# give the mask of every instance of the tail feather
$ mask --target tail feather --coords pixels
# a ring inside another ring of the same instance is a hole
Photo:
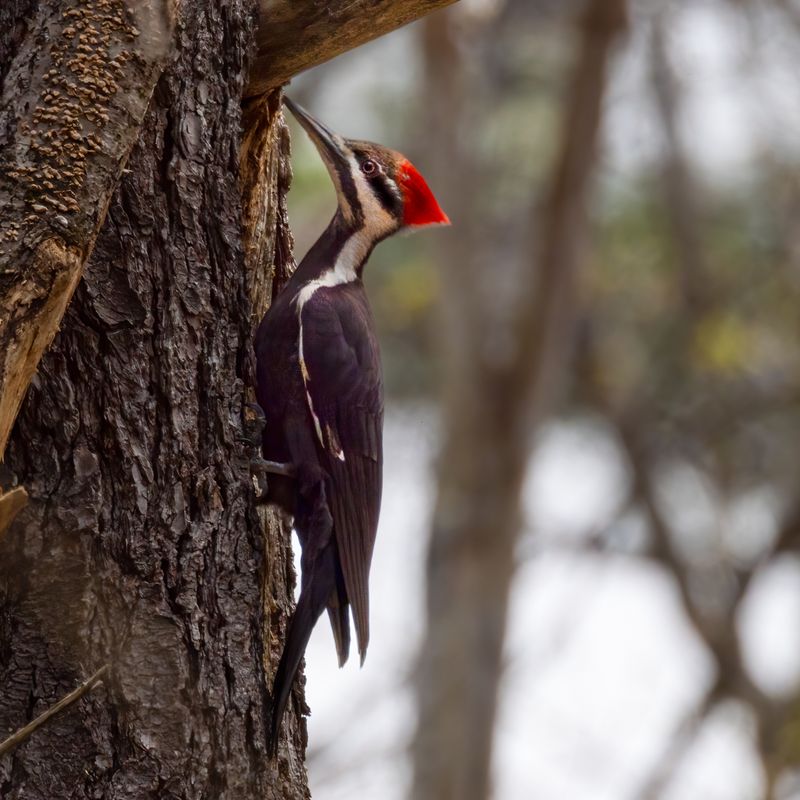
[[[337,555],[335,560],[336,586],[329,599],[327,609],[337,652],[339,667],[343,667],[348,659],[350,646],[350,606],[345,587],[344,578]]]
[[[310,575],[304,575],[303,585],[298,603],[289,625],[286,640],[273,684],[271,717],[267,743],[269,755],[274,758],[277,753],[281,723],[291,692],[295,677],[313,629],[335,590],[335,556],[332,548],[329,544],[321,553]],[[349,625],[347,636],[349,641]]]

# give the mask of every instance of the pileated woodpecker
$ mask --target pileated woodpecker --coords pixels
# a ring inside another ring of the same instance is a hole
[[[382,471],[383,385],[379,348],[374,323],[361,277],[364,264],[376,244],[399,230],[449,222],[422,176],[402,154],[373,143],[341,138],[285,97],[284,102],[314,142],[333,180],[339,205],[331,221],[265,315],[256,333],[257,397],[266,419],[262,439],[265,470],[277,474],[270,479],[267,499],[278,502],[294,514],[294,526],[301,544],[301,591],[274,682],[269,743],[271,755],[276,753],[280,724],[298,667],[315,624],[324,609],[328,610],[340,666],[349,658],[351,606],[362,665],[369,640],[368,579],[381,501]]]

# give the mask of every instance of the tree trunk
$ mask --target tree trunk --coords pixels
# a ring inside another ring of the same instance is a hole
[[[274,766],[265,755],[265,724],[271,664],[276,663],[294,581],[287,526],[272,513],[264,536],[248,471],[248,451],[240,441],[243,402],[252,370],[250,343],[253,319],[267,305],[273,274],[283,279],[292,264],[283,198],[289,181],[288,150],[277,94],[249,105],[240,172],[241,105],[254,19],[251,3],[184,0],[175,54],[157,86],[145,122],[58,337],[42,361],[21,410],[7,450],[7,462],[28,489],[31,499],[0,545],[0,738],[31,720],[104,664],[111,665],[102,685],[69,707],[0,761],[0,797],[11,798],[307,798],[304,764],[305,729],[291,713],[291,736]]]

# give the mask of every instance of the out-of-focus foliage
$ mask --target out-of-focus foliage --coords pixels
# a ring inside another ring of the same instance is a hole
[[[800,300],[797,265],[782,228],[779,186],[719,195],[709,188],[704,194],[703,219],[696,220],[702,236],[704,274],[693,276],[703,289],[699,303],[689,303],[681,285],[679,263],[656,179],[650,181],[630,200],[606,211],[599,223],[592,262],[586,273],[586,315],[593,339],[595,380],[617,406],[645,411],[665,426],[663,446],[690,457],[704,453],[734,463],[742,480],[774,480],[796,472],[798,465],[790,437],[800,435],[800,316],[797,311]]]

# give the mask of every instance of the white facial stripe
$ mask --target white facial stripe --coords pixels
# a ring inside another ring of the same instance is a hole
[[[351,173],[354,177],[357,195],[362,209],[364,220],[364,231],[369,236],[371,241],[375,241],[396,227],[396,222],[394,218],[383,206],[373,192],[366,177],[362,172],[356,156],[351,156],[349,160]]]

